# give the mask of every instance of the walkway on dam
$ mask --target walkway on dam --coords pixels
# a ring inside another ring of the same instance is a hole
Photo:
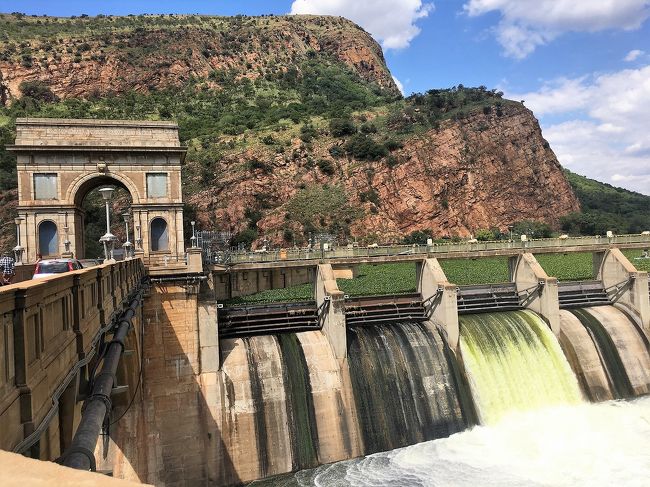
[[[242,267],[248,264],[266,264],[259,267],[273,267],[276,263],[281,266],[288,262],[293,262],[299,265],[312,265],[326,261],[331,263],[362,262],[387,262],[417,260],[425,258],[453,258],[507,255],[515,255],[523,252],[544,253],[571,252],[590,252],[606,250],[611,247],[644,249],[650,247],[650,234],[635,234],[631,235],[571,237],[561,238],[534,239],[523,241],[503,241],[434,243],[430,245],[401,245],[360,247],[351,245],[344,247],[324,249],[283,249],[268,251],[236,252],[221,252],[213,253],[204,248],[204,255],[208,260],[207,264]]]

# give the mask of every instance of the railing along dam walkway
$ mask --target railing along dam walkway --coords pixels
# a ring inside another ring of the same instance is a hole
[[[360,247],[351,245],[327,249],[284,249],[268,251],[238,252],[212,252],[208,249],[204,249],[204,256],[210,264],[234,265],[252,263],[270,263],[292,261],[371,261],[375,260],[382,261],[417,260],[427,257],[448,258],[481,255],[511,255],[523,252],[546,253],[591,251],[604,250],[611,247],[644,249],[650,247],[650,234],[631,234],[633,235],[571,237],[561,238],[532,239],[524,241],[503,241],[434,243],[430,245],[400,245]]]

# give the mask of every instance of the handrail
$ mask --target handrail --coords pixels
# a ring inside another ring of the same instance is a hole
[[[283,249],[267,251],[235,251],[215,252],[212,256],[212,263],[226,265],[242,263],[276,262],[283,261],[318,260],[338,258],[355,258],[409,255],[424,255],[444,253],[455,253],[497,250],[530,251],[537,249],[583,247],[585,251],[594,246],[613,245],[646,244],[650,247],[650,235],[633,234],[608,237],[604,236],[591,236],[559,238],[531,239],[523,242],[511,240],[504,241],[464,242],[455,242],[433,243],[429,245],[396,245],[357,247],[337,247],[326,250],[309,248],[291,249]]]

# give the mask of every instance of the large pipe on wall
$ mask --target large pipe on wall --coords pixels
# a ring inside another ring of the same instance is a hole
[[[62,456],[62,464],[69,467],[82,470],[95,470],[94,450],[103,424],[111,409],[111,395],[120,359],[125,347],[124,342],[132,325],[132,321],[142,300],[142,290],[133,299],[118,321],[117,329],[108,347],[102,363],[102,369],[95,379],[91,393],[85,402],[80,422],[69,449]]]

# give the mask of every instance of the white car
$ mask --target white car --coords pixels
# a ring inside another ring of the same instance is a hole
[[[83,268],[81,262],[75,259],[50,259],[48,260],[42,260],[36,263],[35,271],[32,279],[37,279],[81,269]]]

